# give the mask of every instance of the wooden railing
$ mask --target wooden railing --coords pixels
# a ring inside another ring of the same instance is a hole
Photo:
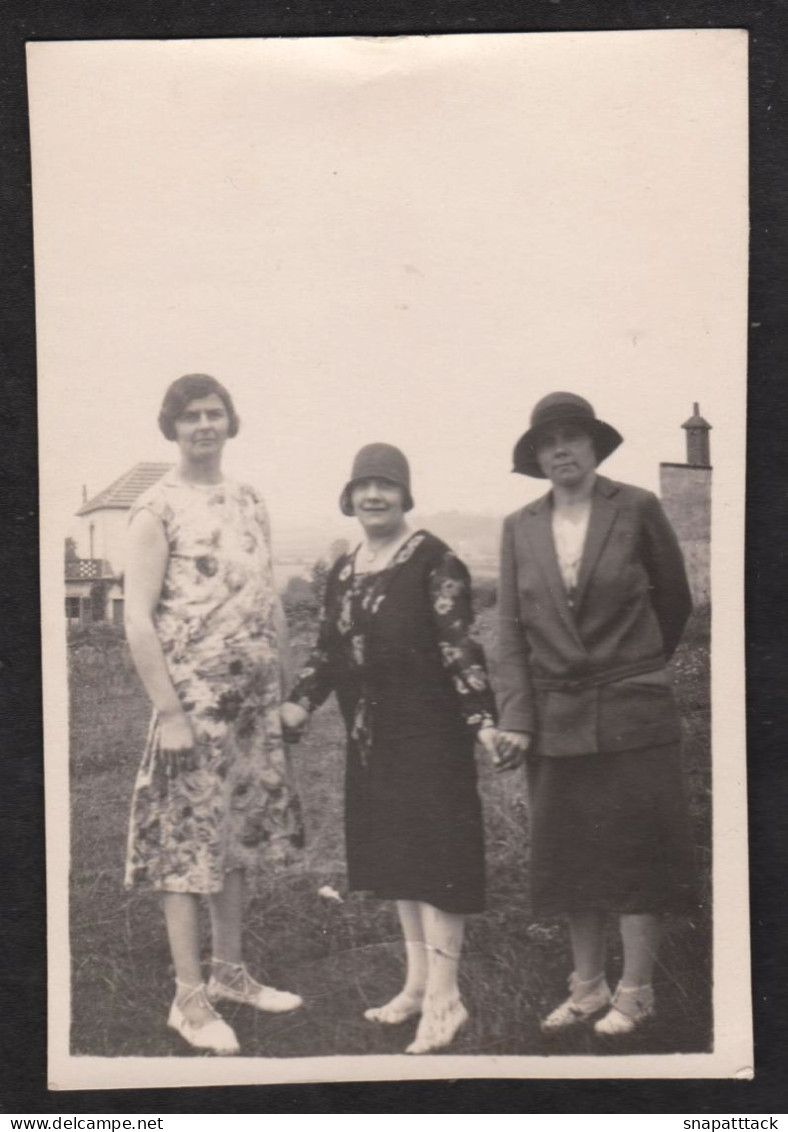
[[[65,576],[67,580],[78,580],[111,579],[114,575],[111,565],[105,560],[89,558],[85,559],[75,559],[65,562]]]

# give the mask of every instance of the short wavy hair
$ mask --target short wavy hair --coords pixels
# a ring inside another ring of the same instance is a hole
[[[175,422],[183,413],[190,402],[214,394],[220,398],[224,405],[229,419],[229,438],[236,436],[241,424],[229,392],[221,383],[210,375],[202,374],[187,374],[173,381],[165,393],[158,419],[159,428],[167,440],[176,440]]]

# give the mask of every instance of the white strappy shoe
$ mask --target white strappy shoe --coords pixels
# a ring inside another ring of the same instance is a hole
[[[171,1006],[168,1022],[168,1026],[178,1032],[192,1048],[209,1051],[223,1056],[239,1054],[240,1048],[234,1031],[214,1009],[209,999],[206,985],[202,983],[192,987],[189,993],[182,997],[179,1004],[177,995]],[[211,1014],[210,1020],[201,1024],[192,1023],[184,1016],[182,1007],[194,999]],[[179,988],[190,985],[176,981]]]
[[[410,992],[402,991],[388,1002],[380,1006],[367,1009],[364,1013],[364,1018],[371,1021],[389,1025],[397,1025],[421,1014],[424,998],[424,992]]]
[[[615,1037],[629,1034],[640,1027],[655,1014],[653,987],[649,985],[638,987],[625,987],[619,984],[612,999],[610,1011],[595,1023],[594,1030],[598,1035]]]
[[[611,991],[603,973],[593,980],[581,981],[574,972],[569,979],[570,997],[551,1012],[541,1023],[542,1033],[556,1033],[587,1021],[611,1003]]]
[[[406,1049],[406,1054],[421,1054],[438,1050],[449,1046],[469,1019],[469,1014],[459,995],[452,998],[438,1001],[429,998],[425,999],[420,1022],[414,1040]]]
[[[244,964],[236,964],[214,958],[212,962],[213,966],[233,970],[229,982],[218,979],[212,974],[207,987],[207,993],[210,1000],[224,999],[247,1005],[267,1013],[285,1013],[297,1009],[303,1005],[303,1000],[299,995],[261,984],[252,978]]]

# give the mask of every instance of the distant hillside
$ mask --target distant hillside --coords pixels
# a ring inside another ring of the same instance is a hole
[[[459,556],[471,563],[497,563],[503,517],[452,511],[425,515],[414,515],[413,525],[426,528],[449,544]]]
[[[407,518],[412,529],[425,528],[448,543],[469,564],[491,570],[497,569],[497,563],[502,517],[453,511],[430,514],[414,513]],[[310,564],[319,558],[330,558],[332,546],[343,540],[353,546],[360,538],[360,528],[339,520],[324,525],[308,527],[281,527],[274,530],[274,544],[275,558],[278,562]]]

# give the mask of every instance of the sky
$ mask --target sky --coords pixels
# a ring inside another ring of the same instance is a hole
[[[230,388],[242,420],[241,433],[227,448],[226,471],[258,485],[268,500],[276,531],[332,520],[354,454],[362,444],[381,439],[401,446],[410,458],[418,510],[507,513],[544,491],[544,484],[511,475],[511,451],[537,399],[556,388],[581,393],[626,439],[604,469],[610,476],[657,490],[659,461],[684,460],[683,423],[696,401],[711,424],[715,487],[732,498],[743,487],[747,249],[746,38],[737,31],[661,31],[305,40],[128,41],[33,44],[29,53],[44,520],[55,527],[79,506],[83,483],[92,496],[138,461],[175,459],[175,449],[159,435],[155,421],[166,384],[185,372],[210,372]]]

